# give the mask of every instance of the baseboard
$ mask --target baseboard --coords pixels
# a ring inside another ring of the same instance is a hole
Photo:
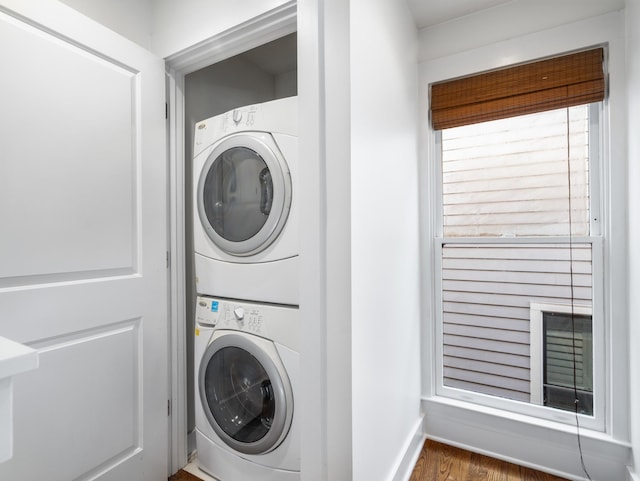
[[[188,433],[187,440],[187,446],[188,450],[187,453],[189,462],[191,462],[195,456],[196,452],[196,442],[195,429],[192,430],[192,431]]]
[[[640,481],[640,476],[633,471],[632,472],[632,468],[628,466],[627,469],[627,473],[628,481]]]
[[[567,429],[553,428],[535,420],[527,421],[490,412],[486,409],[435,399],[424,399],[425,437],[461,448],[572,480],[584,480],[584,474],[581,468],[575,433]],[[587,468],[594,481],[622,480],[628,477],[626,465],[630,455],[630,445],[613,439],[602,433],[596,433],[583,430],[581,434],[581,443]],[[636,478],[631,477],[631,481],[640,481]]]
[[[425,438],[423,424],[424,426],[424,416],[422,416],[415,424],[412,432],[406,442],[400,458],[397,463],[397,467],[393,476],[392,481],[408,481],[410,478],[414,467],[422,449]]]

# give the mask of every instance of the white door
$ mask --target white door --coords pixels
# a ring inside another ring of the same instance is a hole
[[[167,414],[167,351],[166,180],[164,61],[56,1],[1,0],[0,5],[0,287],[0,335],[33,347],[40,352],[40,368],[14,379],[14,458],[0,465],[0,479],[20,481],[123,480],[162,480],[167,478],[168,421]]]

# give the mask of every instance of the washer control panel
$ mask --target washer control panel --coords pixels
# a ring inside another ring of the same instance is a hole
[[[264,334],[264,314],[258,306],[248,303],[204,297],[198,297],[196,304],[196,322],[201,325],[216,327],[222,329],[232,329],[255,333],[256,334]]]

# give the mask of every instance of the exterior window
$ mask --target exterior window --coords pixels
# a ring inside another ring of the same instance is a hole
[[[574,411],[574,402],[578,401],[578,409],[581,414],[593,414],[592,363],[592,347],[591,317],[583,316],[575,316],[552,312],[548,312],[543,314],[544,372],[544,405],[570,411]]]
[[[573,412],[577,409],[580,414],[593,415],[593,333],[591,308],[583,306],[560,305],[531,303],[531,402],[542,405]],[[574,401],[578,400],[577,407]]]
[[[575,387],[579,395],[579,412],[587,418],[583,425],[603,430],[603,422],[596,412],[603,413],[601,381],[603,340],[601,307],[602,283],[599,182],[598,166],[600,102],[438,130],[437,135],[440,156],[439,211],[436,241],[438,321],[439,394],[558,420],[564,410],[570,423],[574,414],[574,366],[576,374]],[[532,315],[534,305],[549,305],[561,308],[541,310],[536,327]],[[575,307],[567,312],[562,306]]]

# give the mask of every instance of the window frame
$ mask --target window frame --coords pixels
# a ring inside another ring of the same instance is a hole
[[[429,109],[429,87],[432,83],[598,45],[605,46],[605,70],[607,74],[607,94],[604,107],[605,123],[602,148],[606,155],[603,159],[603,204],[607,217],[603,223],[606,302],[606,352],[608,367],[606,375],[607,403],[605,433],[581,428],[582,447],[590,472],[594,477],[624,479],[628,472],[630,433],[629,414],[632,410],[629,377],[634,372],[629,363],[630,314],[628,284],[630,243],[627,233],[630,220],[628,212],[627,111],[627,87],[625,80],[624,12],[617,11],[527,32],[499,31],[473,30],[477,23],[464,22],[465,31],[486,34],[484,43],[478,41],[477,36],[466,36],[463,43],[450,42],[460,30],[440,29],[424,37],[426,47],[419,64],[420,99],[419,182],[421,253],[420,289],[422,294],[422,409],[425,415],[425,432],[431,437],[479,451],[484,451],[526,465],[543,465],[548,470],[568,478],[582,478],[584,474],[576,461],[577,430],[575,425],[568,425],[447,398],[436,394],[435,314],[434,285],[435,256],[433,238],[435,230],[434,208],[435,132],[430,128]]]
[[[553,313],[572,314],[584,316],[590,316],[592,320],[592,336],[593,334],[593,314],[591,306],[580,305],[543,303],[533,302],[530,305],[530,319],[531,325],[530,334],[531,338],[530,343],[531,399],[531,404],[543,405],[544,389],[544,377],[545,373],[543,368],[544,362],[544,313]],[[593,354],[592,364],[596,365],[595,351]],[[594,395],[596,386],[594,384]]]
[[[609,255],[605,252],[604,225],[608,220],[604,215],[606,208],[602,192],[607,191],[606,186],[609,159],[603,149],[603,137],[607,128],[606,97],[604,101],[590,104],[589,158],[590,220],[590,237],[512,237],[508,238],[492,237],[443,237],[443,204],[442,131],[433,131],[433,165],[431,186],[433,194],[432,226],[433,298],[435,329],[435,369],[434,390],[436,396],[501,410],[570,425],[576,425],[575,413],[535,404],[465,390],[444,385],[443,314],[442,250],[445,244],[511,244],[590,243],[592,247],[592,316],[594,344],[594,411],[593,416],[578,414],[580,426],[591,430],[603,432],[607,430],[606,415],[610,389],[605,377],[611,358],[606,354],[607,324],[605,320],[605,300],[610,296],[605,290],[607,273],[604,269],[603,259]]]

